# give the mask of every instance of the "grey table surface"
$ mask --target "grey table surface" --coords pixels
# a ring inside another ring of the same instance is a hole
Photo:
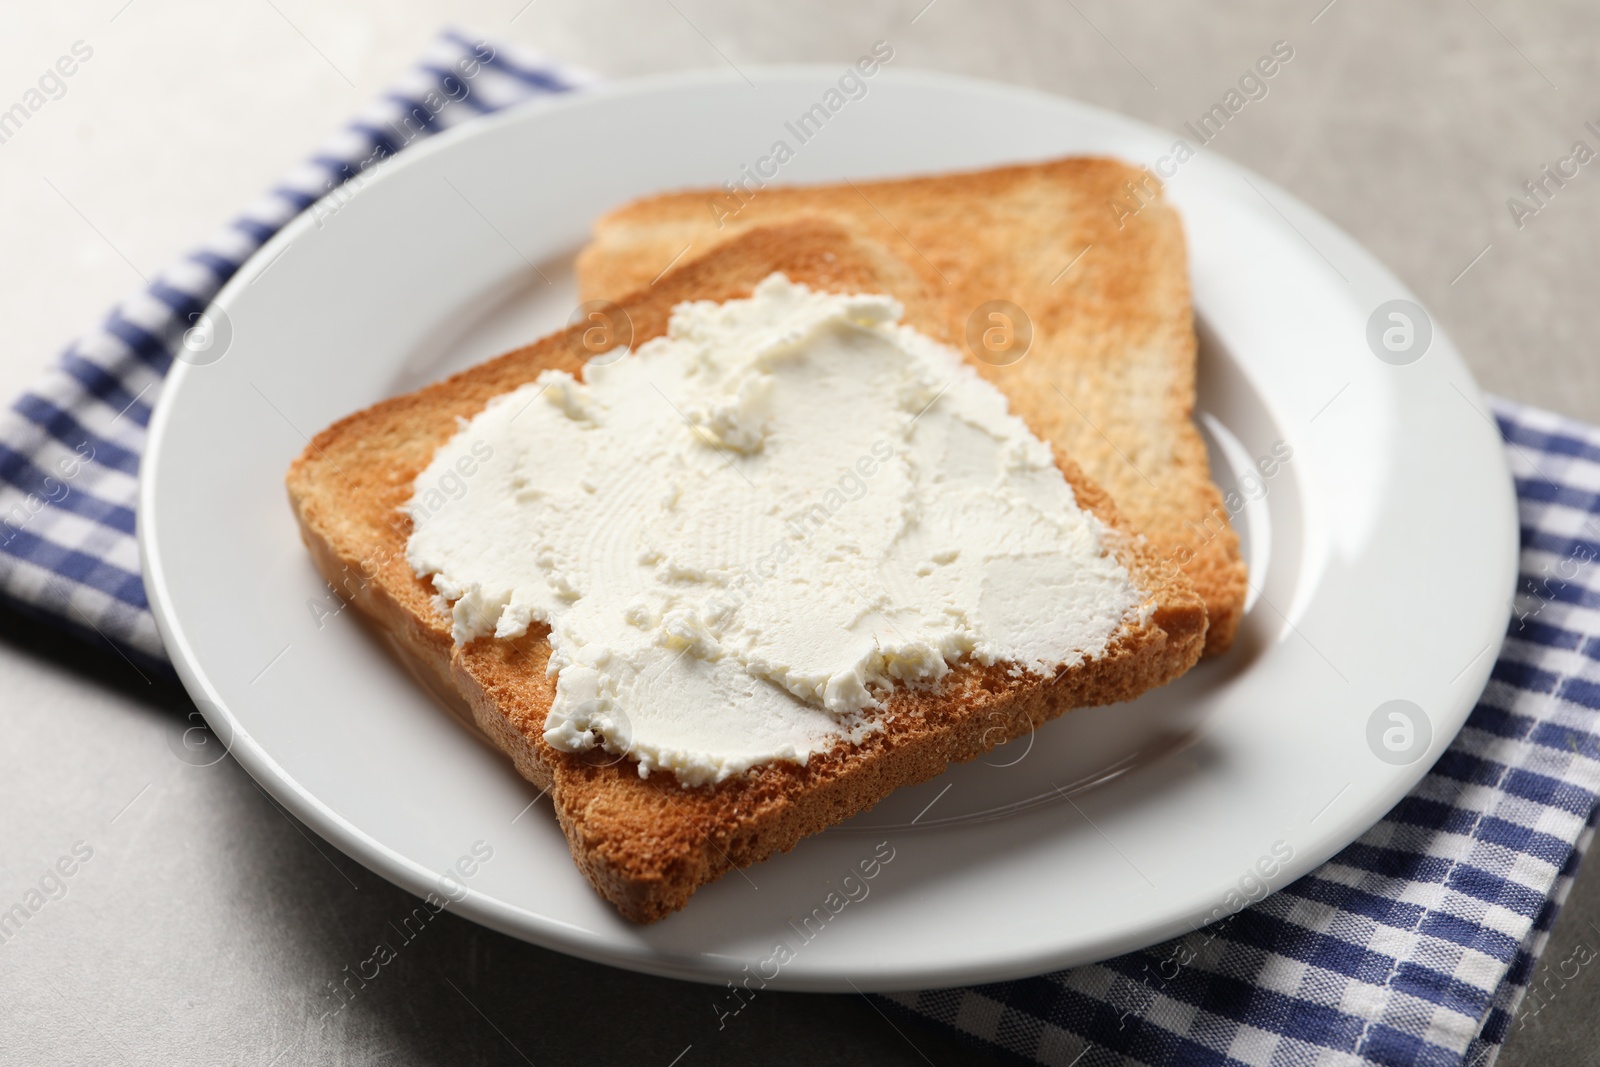
[[[1600,6],[1577,2],[1315,0],[1171,3],[828,0],[806,5],[673,0],[484,0],[476,3],[280,0],[214,6],[150,0],[0,6],[0,104],[7,105],[76,40],[95,50],[63,95],[0,148],[0,315],[9,342],[0,354],[0,393],[22,389],[80,325],[230,215],[398,73],[446,21],[542,49],[611,77],[690,67],[800,60],[843,62],[877,39],[892,41],[899,65],[956,71],[1051,90],[1176,130],[1209,108],[1257,56],[1281,39],[1295,47],[1294,61],[1213,145],[1311,203],[1366,244],[1414,289],[1490,391],[1600,421],[1600,363],[1589,353],[1599,326],[1600,173],[1587,166],[1517,220],[1507,202],[1580,140],[1600,149],[1589,119],[1600,123]],[[287,817],[231,760],[201,769],[178,762],[167,743],[189,705],[179,689],[137,676],[116,654],[52,634],[14,612],[0,615],[0,902],[18,897],[78,841],[94,850],[67,889],[0,950],[0,1063],[633,1063],[963,1063],[984,1057],[932,1029],[885,1017],[860,997],[766,994],[719,1030],[709,988],[634,975],[536,949],[446,914],[336,1018],[318,1024],[330,987],[413,902]],[[1581,978],[1514,1026],[1501,1063],[1600,1063],[1593,976]],[[1548,959],[1567,959],[1580,941],[1600,947],[1600,871],[1583,872],[1554,931]]]

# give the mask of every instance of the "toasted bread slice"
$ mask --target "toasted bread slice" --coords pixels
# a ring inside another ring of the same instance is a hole
[[[697,190],[645,198],[602,216],[577,264],[582,298],[614,298],[644,286],[676,256],[685,261],[751,229],[810,215],[835,220],[857,236],[874,238],[926,282],[935,308],[923,331],[964,350],[973,313],[987,301],[1010,300],[1031,318],[1034,341],[1025,358],[1007,367],[974,362],[1042,438],[1063,450],[1109,493],[1125,517],[1166,559],[1183,568],[1206,602],[1210,618],[1206,654],[1226,651],[1242,617],[1248,584],[1236,533],[1209,474],[1206,449],[1193,421],[1197,349],[1181,221],[1145,173],[1114,160],[1075,158],[964,174],[822,186]]]
[[[478,726],[530,781],[548,790],[578,867],[623,915],[640,923],[658,919],[683,906],[698,886],[795,845],[802,838],[869,808],[899,786],[922,781],[1072,707],[1126,700],[1179,675],[1199,658],[1207,625],[1204,605],[1180,570],[1165,566],[1119,519],[1108,497],[1058,451],[1057,459],[1079,502],[1112,527],[1107,542],[1146,596],[1146,622],[1129,614],[1103,655],[1046,677],[962,662],[935,693],[896,690],[887,697],[888,725],[858,745],[842,744],[804,764],[776,761],[712,786],[685,788],[668,772],[641,779],[633,761],[596,749],[583,756],[554,749],[542,737],[555,683],[547,675],[548,629],[536,624],[514,641],[484,637],[455,648],[448,619],[433,603],[434,589],[411,571],[404,556],[411,520],[398,510],[437,448],[490,400],[555,367],[580,374],[587,355],[576,327],[410,394],[385,400],[319,433],[288,471],[287,488],[305,540],[320,571],[376,623],[415,672],[464,698]],[[742,298],[774,270],[822,291],[889,292],[906,302],[910,324],[926,326],[933,306],[922,282],[898,258],[823,221],[752,230],[622,302],[639,343],[665,332],[671,307],[685,300]]]

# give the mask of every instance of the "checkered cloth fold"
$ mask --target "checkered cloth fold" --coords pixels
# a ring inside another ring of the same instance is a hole
[[[1600,774],[1600,545],[1600,430],[1506,401],[1493,402],[1521,498],[1522,581],[1493,677],[1460,735],[1417,788],[1378,824],[1321,868],[1232,917],[1179,940],[1090,966],[990,986],[880,996],[881,1006],[933,1021],[1018,1062],[1061,1064],[1491,1064],[1508,1032],[1538,999],[1524,998],[1557,911],[1593,833]],[[152,409],[175,350],[216,292],[251,254],[291,219],[370,164],[470,117],[587,82],[582,73],[507,45],[447,31],[406,78],[226,229],[167,270],[68,348],[43,382],[0,415],[0,597],[148,665],[166,665],[140,577],[134,526],[138,466]]]

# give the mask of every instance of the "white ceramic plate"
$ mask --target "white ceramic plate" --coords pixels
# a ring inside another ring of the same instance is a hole
[[[1366,337],[1374,309],[1410,294],[1351,239],[1283,191],[1202,149],[1169,182],[1186,224],[1202,342],[1199,401],[1218,482],[1253,497],[1238,517],[1254,582],[1249,614],[1231,654],[1132,704],[1077,712],[760,865],[701,890],[684,912],[644,929],[625,922],[577,874],[549,808],[503,759],[442,711],[348,611],[323,619],[311,605],[334,603],[303,550],[282,489],[284,470],[311,434],[343,415],[529,340],[565,322],[576,302],[570,262],[597,214],[641,193],[734,180],[840,77],[835,68],[788,67],[734,74],[706,73],[623,83],[490,118],[409,150],[320,226],[308,215],[293,222],[238,274],[216,302],[232,326],[231,348],[214,364],[174,368],[152,426],[139,510],[146,583],[168,650],[235,757],[272,795],[347,854],[404,887],[426,894],[476,845],[494,856],[463,877],[456,910],[490,927],[576,955],[664,975],[720,982],[747,966],[794,990],[902,989],[1005,979],[1103,958],[1168,938],[1299,876],[1332,855],[1393,806],[1452,739],[1485,681],[1503,633],[1518,544],[1514,500],[1498,437],[1467,368],[1437,329],[1423,357],[1403,366],[1377,359]],[[883,71],[781,170],[783,181],[858,179],[1099,152],[1155,165],[1175,137],[1056,97],[957,78]],[[1372,716],[1391,699],[1420,707],[1408,764],[1381,745],[1406,747],[1405,721]],[[1293,454],[1269,480],[1240,478],[1281,441]],[[842,882],[862,861],[893,853],[870,882]]]

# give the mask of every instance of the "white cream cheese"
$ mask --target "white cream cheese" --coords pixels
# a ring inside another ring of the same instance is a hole
[[[581,382],[558,370],[493,401],[443,446],[415,484],[407,562],[434,584],[457,641],[522,635],[534,619],[549,625],[556,690],[544,737],[557,748],[577,752],[598,744],[636,759],[641,776],[665,767],[686,784],[711,783],[772,760],[800,760],[880,727],[882,699],[892,685],[932,686],[963,657],[1045,675],[1100,653],[1125,617],[1147,607],[1124,567],[1103,548],[1104,525],[1080,508],[1046,446],[956,352],[901,324],[901,307],[890,297],[818,293],[773,274],[743,301],[686,303],[674,308],[668,333],[609,363],[588,365]]]

